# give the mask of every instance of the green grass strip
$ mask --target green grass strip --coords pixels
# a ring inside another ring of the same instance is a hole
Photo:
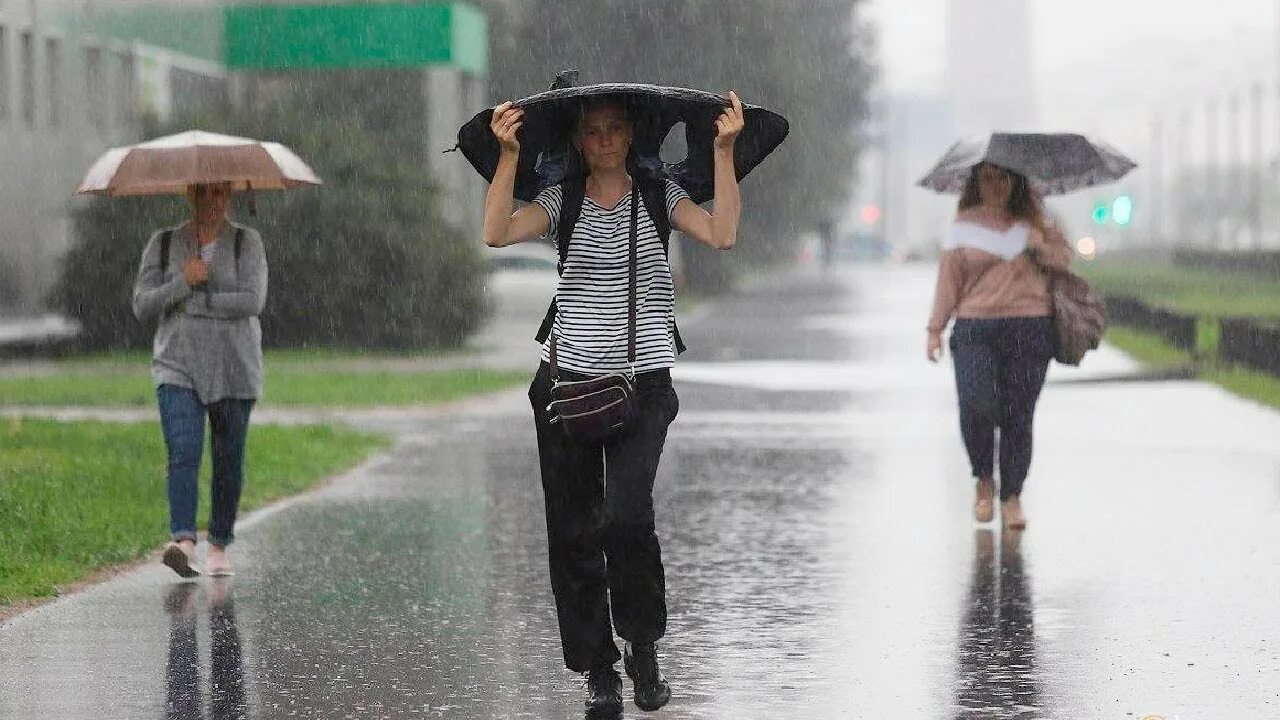
[[[1253,275],[1209,269],[1180,267],[1167,263],[1146,263],[1129,260],[1105,258],[1091,263],[1080,263],[1077,268],[1095,288],[1106,294],[1133,297],[1158,307],[1211,319],[1231,316],[1280,317],[1280,283]]]
[[[496,391],[529,382],[532,372],[519,372],[461,369],[415,373],[373,372],[283,372],[269,377],[264,403],[282,405],[350,406],[373,405],[391,405],[396,406],[427,405],[454,401],[470,395]]]
[[[347,407],[381,405],[406,406],[445,403],[478,393],[492,392],[528,382],[531,373],[465,369],[417,371],[355,370],[314,368],[286,360],[268,360],[262,404],[274,406],[334,406]],[[156,403],[147,360],[128,362],[113,357],[93,362],[79,360],[56,366],[57,371],[38,375],[0,375],[0,405],[33,406],[147,407]]]
[[[1114,326],[1107,329],[1106,340],[1144,365],[1157,369],[1165,369],[1187,367],[1193,364],[1193,360],[1189,354],[1169,345],[1158,335],[1120,326]],[[1280,410],[1280,378],[1264,373],[1241,368],[1218,366],[1210,362],[1204,363],[1200,375],[1204,379],[1220,386],[1237,396]]]
[[[0,420],[0,606],[57,594],[59,587],[85,578],[98,569],[141,558],[168,540],[165,449],[158,424],[66,423],[26,419]],[[357,465],[373,451],[390,444],[383,436],[321,426],[284,427],[263,425],[250,428],[241,511],[247,511],[310,488],[326,478]],[[208,452],[206,447],[201,479],[200,526],[204,529],[209,509]]]
[[[1193,361],[1189,354],[1170,345],[1160,335],[1122,326],[1111,326],[1106,331],[1105,340],[1126,353],[1144,365],[1158,369],[1166,369],[1188,367]]]
[[[1259,372],[1237,368],[1211,369],[1205,374],[1206,378],[1240,397],[1258,402],[1275,409],[1280,409],[1280,378]]]

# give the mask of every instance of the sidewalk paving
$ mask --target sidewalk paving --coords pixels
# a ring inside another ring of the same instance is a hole
[[[1054,368],[1038,415],[1036,455],[1025,501],[1031,527],[1017,537],[974,526],[969,514],[972,490],[957,427],[950,367],[923,361],[930,267],[881,267],[768,283],[717,302],[701,321],[681,326],[692,348],[675,372],[682,402],[655,491],[672,609],[662,657],[676,694],[662,718],[974,717],[1009,718],[1276,717],[1280,705],[1280,414],[1197,381],[1142,381],[1142,368],[1109,349],[1091,356],[1083,369]],[[231,717],[581,718],[578,684],[562,668],[548,581],[536,449],[523,393],[512,391],[435,415],[376,415],[350,420],[396,431],[396,446],[333,484],[247,519],[235,550],[240,572],[229,588],[202,581],[192,595],[161,567],[146,567],[0,624],[0,718],[189,717],[192,696]]]

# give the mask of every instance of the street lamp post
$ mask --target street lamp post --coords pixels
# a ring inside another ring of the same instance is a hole
[[[1151,138],[1150,187],[1149,237],[1148,244],[1163,244],[1164,236],[1164,220],[1163,216],[1164,208],[1163,196],[1164,192],[1164,152],[1163,125],[1158,111],[1153,115],[1152,122]]]
[[[1248,163],[1250,187],[1248,195],[1251,243],[1254,248],[1262,248],[1262,226],[1261,205],[1264,152],[1263,107],[1264,97],[1262,83],[1253,83],[1251,90],[1251,151],[1252,161]]]
[[[1205,195],[1209,208],[1209,228],[1205,243],[1212,247],[1217,247],[1217,232],[1218,224],[1213,216],[1219,205],[1218,179],[1217,175],[1218,165],[1219,126],[1217,114],[1217,97],[1210,97],[1205,105],[1206,117]]]

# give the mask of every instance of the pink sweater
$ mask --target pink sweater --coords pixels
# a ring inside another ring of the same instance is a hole
[[[1051,229],[1044,234],[1031,229],[1032,244],[1042,244],[1043,249],[1021,252],[1009,260],[992,251],[965,246],[946,248],[942,254],[932,310],[928,325],[930,332],[941,332],[953,316],[968,319],[983,319],[1007,317],[1043,317],[1052,315],[1052,307],[1046,279],[1036,265],[1064,269],[1070,266],[1073,252],[1065,237],[1058,231]]]

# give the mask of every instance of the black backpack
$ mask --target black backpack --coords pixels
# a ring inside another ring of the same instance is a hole
[[[585,176],[565,180],[562,184],[563,194],[556,242],[559,259],[558,272],[562,273],[568,257],[569,244],[585,198]],[[665,255],[669,256],[669,246],[671,227],[666,207],[665,181],[660,178],[633,176],[639,185],[640,194],[644,207],[655,227]],[[558,310],[554,298],[535,337],[536,342],[543,343],[549,336]],[[678,326],[673,326],[676,353],[682,353],[686,350]]]

